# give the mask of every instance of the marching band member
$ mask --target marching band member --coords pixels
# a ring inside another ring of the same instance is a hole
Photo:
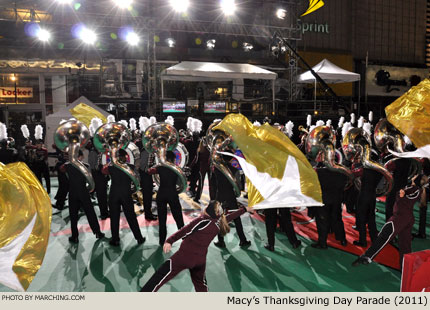
[[[33,170],[36,176],[42,184],[42,175],[45,180],[46,189],[48,194],[50,194],[51,187],[50,178],[49,168],[47,162],[48,157],[48,153],[47,149],[43,146],[43,128],[41,125],[37,125],[35,131],[35,136],[36,142],[35,146],[26,146],[29,148],[35,150],[35,158],[33,164]]]

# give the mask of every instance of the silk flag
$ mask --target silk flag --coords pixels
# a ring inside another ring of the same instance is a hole
[[[103,124],[107,122],[107,118],[100,112],[93,108],[83,103],[80,103],[73,108],[69,110],[72,115],[78,120],[85,124],[88,128],[90,126],[91,122],[92,119],[96,117],[102,120]]]
[[[6,165],[0,164],[0,283],[20,292],[27,290],[41,265],[45,254],[49,239],[52,210],[50,198],[36,177],[24,163],[20,162]]]
[[[248,205],[258,209],[310,206],[322,206],[322,196],[317,174],[307,160],[305,156],[288,137],[278,130],[267,124],[258,127],[254,126],[243,114],[228,114],[213,130],[221,130],[232,136],[234,142],[242,152],[245,158],[229,153],[221,153],[234,157],[239,163],[248,181]]]
[[[391,104],[385,108],[388,121],[411,140],[418,149],[414,152],[409,152],[400,154],[394,153],[396,156],[403,157],[426,157],[430,158],[430,80],[426,79],[419,84],[413,87],[406,93]]]

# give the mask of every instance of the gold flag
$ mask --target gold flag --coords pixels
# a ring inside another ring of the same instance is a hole
[[[91,122],[92,119],[96,117],[100,119],[106,124],[107,120],[105,116],[100,112],[93,108],[83,103],[80,103],[73,108],[69,110],[72,115],[78,120],[85,124],[88,128],[90,126]]]
[[[231,136],[244,155],[245,159],[235,156],[249,181],[248,192],[248,206],[256,206],[261,209],[267,208],[305,206],[322,206],[322,196],[318,176],[304,155],[288,137],[278,130],[267,124],[256,128],[243,114],[228,114],[214,130],[221,129]]]
[[[24,163],[20,162],[6,165],[0,164],[0,269],[2,273],[0,277],[0,283],[19,291],[27,290],[30,284],[40,267],[45,254],[49,239],[52,210],[50,198],[36,177]]]
[[[417,148],[423,147],[430,144],[430,80],[426,79],[419,84],[413,87],[406,93],[391,104],[385,108],[385,110],[388,121],[404,134],[407,135]]]

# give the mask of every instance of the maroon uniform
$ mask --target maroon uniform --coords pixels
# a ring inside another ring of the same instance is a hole
[[[180,249],[157,270],[155,274],[151,277],[141,290],[143,292],[155,292],[159,290],[161,286],[173,278],[180,272],[186,269],[190,269],[191,278],[196,292],[207,292],[208,290],[205,279],[206,255],[210,244],[220,231],[218,218],[214,218],[206,214],[203,214],[169,237],[165,242],[172,244],[181,238],[183,239]],[[231,221],[246,212],[245,207],[240,209],[226,216],[227,221]]]

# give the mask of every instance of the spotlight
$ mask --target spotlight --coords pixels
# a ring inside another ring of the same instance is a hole
[[[131,6],[131,5],[133,1],[131,0],[113,0],[116,5],[120,8],[125,9]]]
[[[278,9],[276,12],[276,14],[277,18],[282,20],[286,18],[286,13],[288,12],[284,9]]]
[[[11,81],[15,82],[17,79],[15,75],[15,73],[12,77],[11,75]]]
[[[58,2],[60,4],[71,4],[73,0],[56,0],[56,2]]]
[[[236,5],[235,0],[221,0],[220,5],[223,12],[226,16],[233,15],[236,9]]]
[[[206,43],[207,48],[210,50],[214,49],[215,47],[216,40],[215,39],[211,39],[210,41],[209,39]]]
[[[274,45],[272,46],[271,47],[271,52],[273,56],[278,57],[280,52],[279,47],[280,46]]]
[[[243,48],[245,52],[248,52],[253,49],[253,45],[249,43],[245,42],[244,44],[243,42]]]
[[[166,42],[168,46],[172,48],[173,47],[175,46],[176,42],[173,38],[169,38],[165,40],[167,41]]]
[[[97,38],[96,34],[94,31],[89,29],[85,27],[83,27],[79,33],[78,35],[81,40],[86,44],[93,44],[96,42]]]
[[[189,0],[170,0],[170,4],[175,11],[179,13],[183,13],[186,12],[189,6]]]
[[[129,45],[133,46],[137,46],[140,40],[139,36],[135,33],[136,32],[131,31],[126,35],[126,40]]]
[[[39,40],[43,42],[48,42],[50,40],[51,36],[50,32],[45,29],[40,28],[36,35]]]

